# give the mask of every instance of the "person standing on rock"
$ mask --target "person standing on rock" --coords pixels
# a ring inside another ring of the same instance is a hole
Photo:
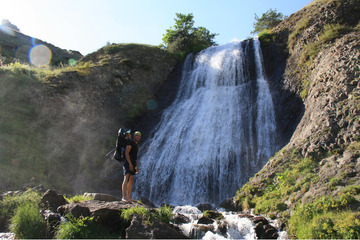
[[[136,131],[133,136],[133,140],[129,139],[127,142],[127,145],[125,149],[125,162],[123,166],[124,172],[124,180],[122,186],[122,201],[125,202],[131,202],[136,200],[131,199],[132,188],[134,176],[138,173],[137,162],[138,146],[138,142],[139,142],[141,137],[141,133],[138,131]]]

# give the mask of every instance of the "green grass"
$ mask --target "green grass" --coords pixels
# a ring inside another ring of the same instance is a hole
[[[345,189],[338,197],[322,197],[311,203],[303,204],[304,205],[299,204],[296,209],[295,212],[291,217],[289,221],[289,233],[294,237],[302,239],[358,239],[360,236],[360,214],[352,212],[348,209],[350,205],[357,201],[355,197],[349,192],[354,190]]]
[[[47,228],[45,219],[40,212],[40,209],[37,203],[30,202],[26,202],[17,207],[14,215],[11,219],[11,223],[10,228],[11,232],[15,234],[18,239],[40,239],[46,237],[46,232]]]
[[[135,207],[123,210],[121,214],[121,216],[124,220],[129,221],[131,220],[132,216],[136,215],[140,216],[143,220],[145,224],[152,225],[152,223],[155,219],[167,224],[169,224],[173,216],[171,208],[165,205],[158,208],[157,207],[156,211],[150,211],[149,209],[142,207]]]
[[[71,197],[65,196],[64,198],[70,203],[79,203],[85,201],[93,200],[95,198],[92,196],[76,195]]]
[[[111,235],[108,230],[104,227],[98,224],[94,221],[94,217],[90,217],[78,218],[68,217],[66,222],[59,225],[56,232],[55,237],[57,239],[102,239],[119,238],[119,235]]]

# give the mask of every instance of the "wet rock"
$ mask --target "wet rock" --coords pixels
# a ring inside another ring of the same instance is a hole
[[[151,208],[156,208],[156,205],[150,201],[146,198],[142,196],[141,195],[140,200],[144,205],[145,205]]]
[[[264,224],[265,225],[269,224],[268,220],[264,217],[260,216],[256,217],[255,216],[252,220],[255,224],[260,223]]]
[[[203,217],[205,216],[201,217],[198,221],[198,224],[205,224],[205,225],[214,223],[214,220],[208,217]]]
[[[127,239],[188,239],[188,237],[182,233],[180,229],[172,225],[163,223],[157,220],[154,220],[151,225],[146,224],[140,216],[134,216],[129,227],[125,230]]]
[[[174,225],[175,224],[179,224],[190,223],[191,221],[191,219],[184,215],[180,213],[176,213],[173,218]]]
[[[191,229],[189,237],[192,239],[202,239],[208,231],[214,232],[214,226],[212,225],[202,225],[194,224]]]
[[[212,211],[206,211],[204,214],[204,216],[212,219],[220,220],[224,218],[225,217],[221,214],[223,213]]]
[[[250,214],[246,214],[248,213],[244,214],[239,214],[238,216],[241,218],[247,218],[251,219],[255,217],[254,216]]]
[[[42,213],[46,221],[47,227],[47,238],[53,238],[55,234],[56,230],[59,225],[61,221],[61,217],[60,215],[49,210],[44,210],[40,213]]]
[[[224,208],[227,211],[237,211],[239,210],[236,206],[234,199],[235,198],[229,198],[227,199],[220,204],[220,207]]]
[[[214,208],[211,204],[205,203],[201,203],[203,204],[199,204],[196,206],[199,210],[203,212],[209,210],[214,210]]]
[[[66,199],[62,196],[64,195],[59,194],[53,190],[50,189],[46,191],[40,202],[40,205],[46,208],[55,212],[59,206],[64,205],[68,203]]]

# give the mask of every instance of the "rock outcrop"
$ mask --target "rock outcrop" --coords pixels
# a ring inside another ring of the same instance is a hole
[[[313,2],[300,11],[290,16],[271,32],[271,36],[275,41],[271,40],[263,45],[265,58],[273,58],[275,54],[281,61],[283,67],[280,80],[280,87],[288,92],[296,95],[304,103],[304,112],[298,115],[300,120],[287,145],[272,158],[265,167],[246,184],[237,196],[236,201],[238,207],[247,206],[255,207],[255,211],[268,213],[272,212],[289,217],[294,213],[295,207],[305,203],[310,203],[326,196],[335,200],[342,194],[353,194],[353,200],[348,202],[347,209],[358,206],[357,191],[349,190],[357,187],[360,183],[360,144],[359,140],[360,128],[359,120],[360,98],[360,70],[359,65],[360,55],[359,20],[360,2],[356,0],[340,1],[328,1],[324,0]],[[268,75],[274,74],[274,69],[271,64],[266,67]],[[301,107],[295,107],[301,112]]]

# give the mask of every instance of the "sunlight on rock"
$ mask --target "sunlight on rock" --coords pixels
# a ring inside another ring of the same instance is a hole
[[[44,45],[40,45],[42,44],[32,47],[29,53],[29,60],[31,63],[32,64],[36,66],[44,66],[49,64],[51,60],[52,56],[52,53],[50,49]]]

